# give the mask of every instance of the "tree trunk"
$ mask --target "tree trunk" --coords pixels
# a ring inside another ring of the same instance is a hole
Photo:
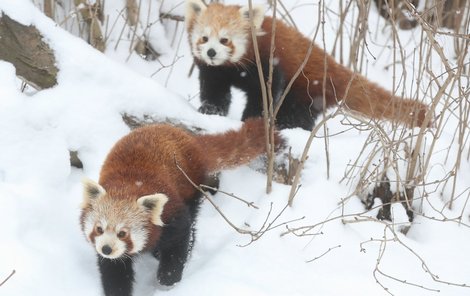
[[[54,0],[44,0],[44,3],[43,8],[45,15],[54,20],[55,19],[54,6]]]
[[[442,20],[442,26],[451,29],[456,30],[454,31],[459,32],[463,16],[464,16],[465,0],[446,0],[443,5],[441,14]]]
[[[33,86],[38,89],[42,89],[51,87],[58,83],[56,79],[58,70],[55,64],[55,58],[53,52],[49,46],[43,41],[43,37],[39,31],[33,26],[25,26],[19,23],[2,13],[0,16],[0,59],[11,63],[15,66],[17,75]]]
[[[104,19],[103,11],[103,7],[100,0],[97,0],[94,4],[90,4],[85,0],[74,0],[75,5],[85,23],[87,27],[88,43],[98,50],[104,52],[106,48],[105,38],[103,34],[101,29],[101,25]]]

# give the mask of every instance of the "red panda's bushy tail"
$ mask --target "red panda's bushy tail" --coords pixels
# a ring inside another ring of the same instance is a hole
[[[260,155],[266,152],[266,145],[264,121],[259,119],[247,119],[239,130],[232,130],[222,134],[208,135],[197,136],[197,139],[205,152],[207,168],[211,172],[215,172],[224,169],[232,168],[246,164]],[[276,130],[275,135],[275,149],[279,149],[283,145],[284,141]]]
[[[335,75],[329,75],[336,87],[338,97],[342,98],[346,106],[350,109],[358,112],[372,119],[387,119],[391,121],[407,125],[409,127],[417,127],[421,126],[429,110],[428,106],[418,101],[399,97],[394,95],[388,91],[359,74],[354,73],[340,65],[334,65],[336,69],[334,70]],[[428,126],[433,123],[429,122]]]

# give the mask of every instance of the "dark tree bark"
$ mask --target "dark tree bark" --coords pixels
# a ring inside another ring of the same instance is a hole
[[[423,14],[424,19],[437,27],[445,27],[459,32],[460,30],[462,19],[464,15],[464,11],[467,0],[441,0],[439,1],[435,0],[433,1],[427,1],[425,11]],[[374,0],[380,14],[383,17],[389,21],[393,18],[397,23],[400,29],[407,30],[411,29],[417,26],[417,21],[412,19],[407,16],[408,6],[404,3],[405,0]],[[408,2],[414,6],[418,7],[420,0],[406,0]],[[391,10],[392,15],[389,14]]]
[[[43,8],[44,8],[43,10],[46,15],[47,16],[52,19],[54,20],[55,16],[54,9],[54,0],[44,0]]]
[[[55,64],[55,58],[53,52],[49,46],[43,41],[43,37],[39,31],[33,26],[25,26],[19,23],[2,13],[0,17],[0,59],[10,62],[15,66],[17,75],[36,88],[39,89],[49,88],[57,84],[56,78],[58,70]]]
[[[466,0],[446,0],[443,5],[441,13],[442,17],[442,26],[451,29],[453,29],[458,32],[460,28],[463,16],[465,15],[464,11],[466,2]]]
[[[148,38],[148,33],[140,34],[136,34],[136,29],[139,24],[139,12],[140,10],[136,0],[126,0],[126,6],[127,24],[133,29],[132,45],[131,45],[138,55],[142,58],[148,61],[152,61],[157,59],[160,55],[154,48]]]
[[[380,15],[389,21],[393,18],[397,23],[399,28],[403,30],[409,30],[417,26],[417,21],[409,18],[406,15],[406,11],[408,10],[405,5],[402,4],[403,0],[393,0],[395,1],[387,0],[374,0],[377,6]],[[420,0],[406,0],[415,6],[418,6]],[[392,15],[389,14],[391,10]]]

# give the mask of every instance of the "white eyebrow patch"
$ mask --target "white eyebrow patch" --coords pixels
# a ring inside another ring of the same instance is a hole
[[[219,32],[219,38],[223,38],[223,37],[227,38],[228,36],[228,31],[225,29],[221,29]]]
[[[203,35],[210,36],[212,32],[212,28],[208,27],[205,27],[203,30]]]

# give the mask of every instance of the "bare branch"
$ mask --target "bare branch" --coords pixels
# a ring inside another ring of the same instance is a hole
[[[179,22],[184,22],[185,20],[184,16],[177,15],[169,13],[160,13],[160,19],[168,19]]]
[[[204,189],[213,190],[211,191],[216,191],[223,194],[231,197],[240,201],[244,203],[249,207],[252,207],[256,209],[258,209],[260,208],[253,203],[255,202],[249,202],[237,196],[232,193],[229,193],[221,190],[217,188],[212,187],[207,185],[201,184],[200,187]]]
[[[340,245],[336,245],[338,246],[331,247],[326,251],[320,255],[312,259],[306,261],[306,263],[310,263],[317,260],[321,258],[333,250],[337,248],[339,248],[342,246]]]
[[[303,217],[299,218],[288,221],[275,225],[274,224],[281,216],[288,207],[288,204],[268,223],[272,210],[272,202],[270,208],[270,209],[263,224],[258,231],[254,231],[246,230],[238,227],[232,222],[227,217],[217,205],[206,191],[204,190],[202,185],[198,185],[193,182],[186,173],[179,165],[175,157],[175,164],[180,171],[192,185],[196,189],[206,198],[221,216],[230,226],[232,228],[239,233],[248,235],[252,238],[248,243],[244,245],[240,245],[241,247],[245,247],[256,241],[262,237],[265,233],[274,229],[292,222],[299,221],[305,218]],[[240,197],[236,199],[241,200]],[[247,203],[246,200],[242,202]]]
[[[16,272],[16,270],[12,270],[12,271],[8,277],[0,283],[0,287],[4,285]]]

